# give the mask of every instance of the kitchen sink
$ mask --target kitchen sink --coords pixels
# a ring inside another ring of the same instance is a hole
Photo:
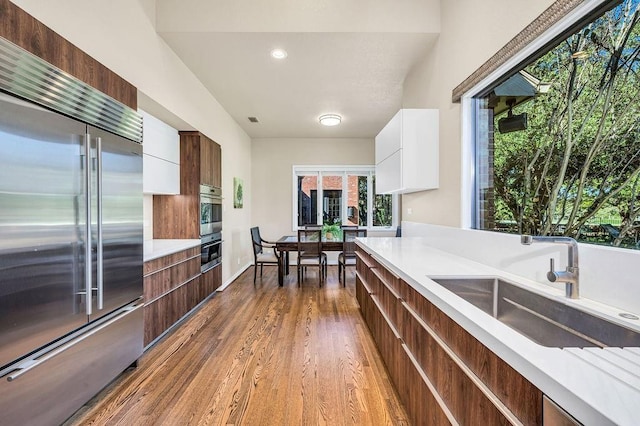
[[[557,301],[532,292],[497,277],[435,278],[429,278],[468,302],[539,344],[550,347],[640,347],[640,333]]]

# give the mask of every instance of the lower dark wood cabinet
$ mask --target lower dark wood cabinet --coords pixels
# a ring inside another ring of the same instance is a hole
[[[494,425],[511,424],[542,425],[542,392],[405,282],[383,266],[359,246],[357,253],[356,295],[361,311],[408,413],[415,425],[466,424],[489,424]]]
[[[144,292],[145,296],[144,317],[144,346],[148,345],[186,315],[221,286],[222,272],[221,263],[203,274],[200,273],[200,248],[194,248],[145,263]]]

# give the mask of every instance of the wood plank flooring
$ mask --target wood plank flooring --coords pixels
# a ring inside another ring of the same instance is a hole
[[[330,266],[326,283],[319,289],[314,271],[309,272],[302,286],[297,287],[295,270],[287,277],[283,288],[278,287],[275,267],[264,267],[264,277],[253,286],[253,271],[251,267],[223,292],[218,293],[172,332],[145,353],[140,359],[138,368],[127,371],[74,415],[65,425],[355,425],[408,425],[409,421],[361,315],[356,300],[353,268],[348,269],[346,289],[338,283],[337,268]]]

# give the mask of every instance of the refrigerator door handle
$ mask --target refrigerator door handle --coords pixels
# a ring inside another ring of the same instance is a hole
[[[91,168],[92,162],[90,133],[85,133],[85,173],[84,177],[85,181],[86,199],[86,205],[85,254],[85,301],[86,315],[89,316],[92,314],[92,256],[91,211]]]
[[[103,282],[103,210],[102,199],[103,192],[102,163],[102,138],[97,136],[97,310],[103,310],[103,303],[104,287]]]
[[[129,306],[122,309],[121,312],[105,322],[72,340],[58,347],[36,359],[29,359],[19,364],[14,370],[15,372],[6,376],[7,381],[11,382],[17,379],[24,374],[62,353],[79,343],[111,325],[132,312],[143,307],[142,303],[135,306]]]

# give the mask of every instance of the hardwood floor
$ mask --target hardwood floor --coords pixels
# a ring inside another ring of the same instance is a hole
[[[408,419],[361,315],[356,300],[353,268],[348,269],[346,289],[338,282],[337,267],[329,267],[327,282],[319,289],[314,272],[310,272],[302,286],[297,287],[295,270],[287,277],[283,288],[278,287],[275,267],[264,267],[264,277],[253,286],[253,269],[249,268],[229,287],[209,300],[180,326],[140,357],[139,367],[126,372],[67,421],[66,425],[142,425],[212,424],[222,425],[408,425]]]

